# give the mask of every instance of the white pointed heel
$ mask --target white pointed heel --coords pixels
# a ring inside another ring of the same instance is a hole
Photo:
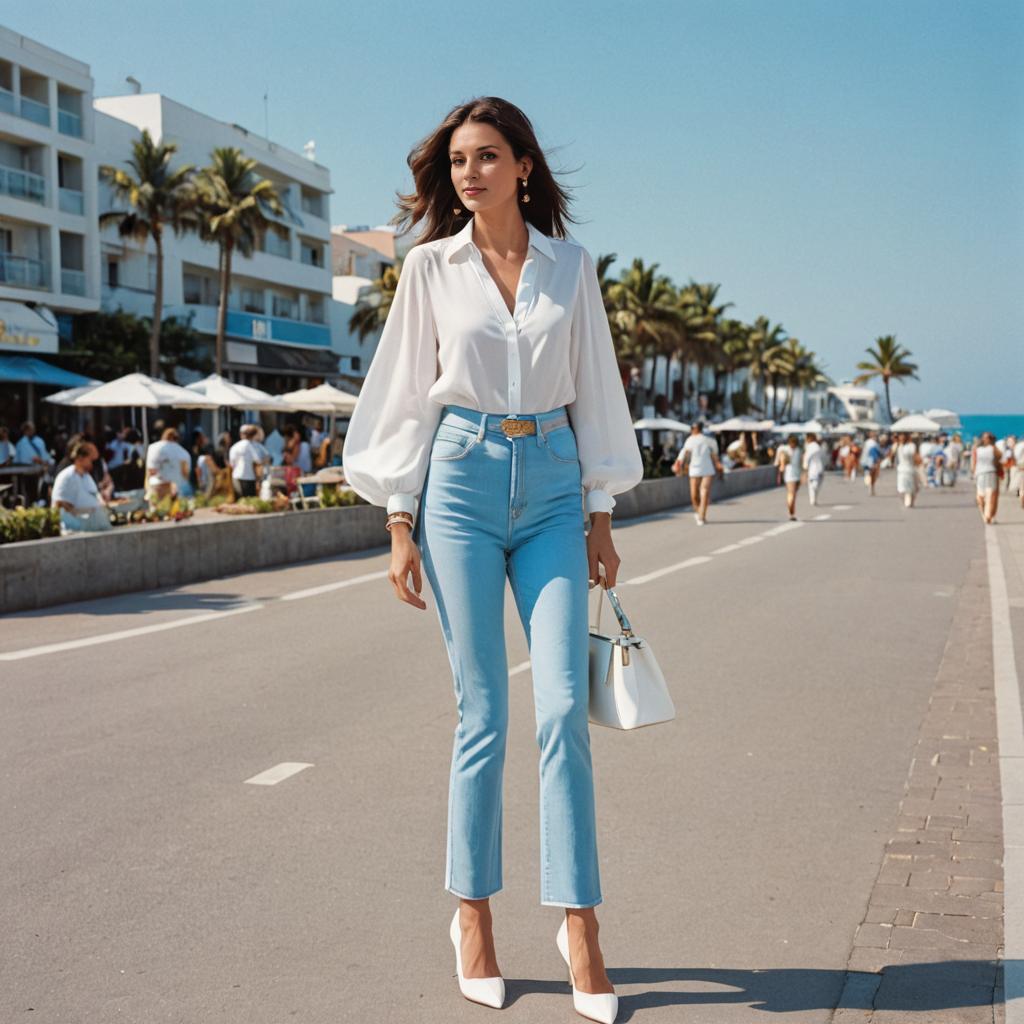
[[[460,911],[457,907],[450,928],[450,937],[455,950],[457,973],[460,990],[465,999],[496,1008],[502,1008],[505,998],[505,988],[503,976],[483,978],[464,978],[461,957],[461,940]]]
[[[564,917],[555,940],[567,968],[568,979],[572,987],[574,1010],[581,1015],[602,1024],[614,1024],[618,1010],[618,998],[616,993],[585,993],[576,988],[571,966],[568,940],[567,921]]]

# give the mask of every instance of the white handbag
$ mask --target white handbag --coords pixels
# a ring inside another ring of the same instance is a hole
[[[589,719],[591,723],[618,729],[632,729],[673,720],[677,714],[666,682],[649,643],[643,638],[635,636],[613,589],[598,585],[598,590],[607,595],[615,613],[621,633],[608,637],[600,632],[601,596],[599,592],[596,624],[589,628]]]

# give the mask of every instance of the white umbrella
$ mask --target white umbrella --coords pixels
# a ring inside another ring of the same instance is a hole
[[[219,406],[242,409],[269,411],[288,411],[293,407],[281,397],[273,396],[261,390],[234,382],[215,373],[202,380],[186,385],[186,390],[194,392],[216,402]]]
[[[79,407],[116,407],[157,408],[166,406],[176,408],[213,409],[218,408],[218,403],[183,387],[139,373],[133,373],[102,384],[64,404]],[[144,442],[148,445],[148,427],[146,417],[143,416]]]
[[[744,415],[733,417],[720,423],[710,425],[710,430],[717,433],[730,431],[741,432],[763,432],[773,429],[774,421],[769,419],[765,420],[760,420],[754,417]]]
[[[950,410],[944,409],[930,409],[924,415],[938,423],[940,427],[944,427],[958,430],[963,428],[958,414]]]
[[[647,418],[638,420],[633,423],[634,430],[670,431],[678,432],[687,432],[691,429],[689,424],[674,419],[666,418]]]
[[[44,396],[43,400],[51,403],[63,405],[69,405],[73,404],[74,400],[84,395],[89,393],[99,386],[100,381],[96,383],[71,388],[60,391],[48,396]]]
[[[351,414],[356,408],[357,396],[345,392],[329,384],[325,383],[315,387],[286,393],[278,396],[292,408],[299,411],[344,414]]]
[[[897,432],[926,433],[935,433],[941,430],[941,424],[927,416],[920,414],[910,414],[897,420],[891,425],[890,430]]]

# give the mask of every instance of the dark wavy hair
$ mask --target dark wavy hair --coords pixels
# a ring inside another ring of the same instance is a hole
[[[519,203],[523,217],[546,235],[562,238],[566,237],[566,222],[578,223],[569,213],[569,189],[555,180],[530,121],[520,108],[500,97],[476,97],[452,109],[434,131],[418,143],[409,153],[407,161],[413,175],[415,191],[409,194],[397,193],[398,212],[391,220],[403,235],[423,219],[426,223],[416,245],[455,234],[465,225],[472,215],[463,205],[452,185],[449,146],[452,133],[466,121],[475,121],[490,124],[500,132],[510,146],[516,161],[527,155],[532,159],[533,167],[528,179],[529,203]],[[453,212],[457,205],[461,210],[460,215]]]

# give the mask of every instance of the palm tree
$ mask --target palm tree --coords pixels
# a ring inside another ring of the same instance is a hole
[[[688,337],[692,343],[691,354],[697,365],[698,385],[699,391],[703,369],[708,366],[716,367],[716,388],[717,384],[717,369],[724,360],[720,323],[723,313],[734,303],[715,304],[720,284],[698,283],[692,280],[681,292],[687,312],[685,321]]]
[[[179,236],[187,230],[196,228],[192,207],[193,192],[191,184],[194,166],[186,164],[171,170],[170,161],[178,147],[175,143],[155,143],[147,128],[143,129],[141,138],[132,143],[132,156],[127,162],[129,171],[103,164],[100,169],[101,178],[111,186],[115,198],[126,205],[128,209],[103,212],[99,218],[100,226],[116,224],[120,238],[128,238],[143,245],[152,238],[156,251],[156,277],[154,293],[154,308],[149,343],[149,376],[159,376],[160,340],[163,306],[163,230],[168,226]]]
[[[610,307],[609,323],[621,357],[642,362],[647,357],[668,356],[672,348],[677,342],[682,322],[682,314],[676,291],[667,277],[657,274],[658,263],[646,267],[640,258],[633,260],[631,267],[621,273],[619,280],[610,285],[606,297],[606,310]]]
[[[854,379],[856,384],[863,384],[874,378],[879,377],[883,380],[887,410],[890,422],[893,418],[892,413],[890,386],[891,380],[917,379],[917,365],[907,360],[913,353],[897,343],[894,334],[876,338],[875,348],[868,348],[864,351],[872,358],[857,364],[857,369],[864,371]]]
[[[360,344],[368,337],[382,329],[388,317],[405,260],[399,259],[394,266],[386,266],[381,277],[374,280],[370,286],[362,292],[349,322],[350,329],[356,332]]]
[[[817,366],[815,354],[803,346],[797,338],[789,337],[783,345],[781,355],[785,370],[787,397],[781,416],[788,421],[791,417],[796,388],[806,388],[818,383],[825,383],[828,379],[822,370]]]
[[[737,349],[735,357],[739,366],[745,367],[748,372],[748,384],[753,384],[753,393],[748,392],[749,404],[766,413],[766,382],[774,384],[779,369],[778,358],[784,332],[781,325],[772,326],[767,317],[759,316],[751,327],[746,331],[742,341],[742,348]],[[760,390],[762,402],[756,400]]]
[[[197,172],[194,179],[198,207],[201,213],[200,234],[205,241],[216,242],[220,248],[219,271],[219,297],[216,336],[215,364],[218,375],[223,372],[226,317],[234,251],[248,258],[269,229],[287,238],[287,228],[267,218],[267,212],[279,217],[284,216],[284,209],[274,183],[257,175],[255,160],[245,156],[238,147],[218,147],[211,152],[211,164]]]

